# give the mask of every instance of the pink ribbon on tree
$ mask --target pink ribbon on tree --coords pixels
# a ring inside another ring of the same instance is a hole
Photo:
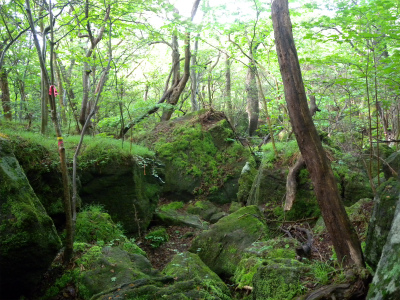
[[[53,95],[55,98],[58,94],[58,93],[55,86],[53,85],[52,84],[49,88],[49,95]]]

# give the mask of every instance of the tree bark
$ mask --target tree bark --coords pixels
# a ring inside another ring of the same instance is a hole
[[[64,262],[65,264],[69,263],[73,253],[73,231],[72,216],[70,192],[68,172],[66,161],[66,157],[64,144],[60,126],[57,119],[55,100],[55,95],[47,95],[50,99],[51,114],[58,142],[58,149],[60,160],[60,166],[62,175],[63,189],[64,210],[66,217],[66,236],[65,241]],[[30,6],[30,0],[25,0],[26,10],[30,27],[32,32],[34,44],[38,55],[40,66],[43,75],[43,83],[46,90],[49,90],[50,84],[50,78],[48,74],[42,54],[38,38],[35,29]],[[51,31],[51,45],[53,42],[53,30],[52,25],[53,17],[51,7],[51,0],[49,3]],[[52,66],[50,71],[53,71]]]
[[[247,71],[246,81],[246,85],[247,99],[246,108],[248,115],[249,121],[249,125],[248,130],[249,136],[253,136],[258,128],[259,109],[258,92],[256,78],[256,74],[257,70],[253,59],[249,61],[249,67]],[[253,51],[250,51],[250,55],[252,59],[253,57]]]
[[[357,235],[352,226],[341,201],[335,178],[332,170],[315,127],[312,120],[308,105],[296,49],[294,43],[288,5],[288,0],[273,0],[272,5],[272,18],[279,64],[284,86],[284,91],[287,104],[292,125],[300,150],[310,174],[316,195],[326,227],[331,237],[337,256],[339,262],[345,265],[355,265],[359,267],[365,266],[360,244]]]
[[[172,83],[173,88],[172,91],[168,97],[167,103],[172,105],[176,105],[178,101],[180,96],[183,91],[190,76],[190,55],[191,57],[190,49],[190,32],[188,29],[186,33],[185,44],[185,52],[184,73],[182,77],[183,78],[179,78],[179,73],[177,77],[174,70],[173,85]],[[172,109],[164,110],[161,120],[166,121],[170,119],[172,115],[173,111]],[[195,15],[200,2],[200,0],[195,0],[192,8],[191,15],[191,20],[193,21]],[[179,69],[179,64],[177,66]]]
[[[5,119],[5,120],[12,121],[12,115],[10,98],[10,94],[8,82],[8,78],[6,70],[2,67],[0,70],[0,84],[1,98],[3,111],[3,115]]]
[[[191,69],[190,73],[191,83],[191,110],[193,111],[197,111],[199,110],[199,106],[197,98],[198,88],[198,74],[196,68],[197,61],[198,43],[198,38],[196,38],[194,44],[194,49],[193,54],[191,58]]]
[[[232,125],[234,124],[233,115],[233,109],[231,91],[231,63],[229,59],[229,55],[225,53],[225,79],[226,83],[225,88],[225,100],[228,110],[228,114],[227,112],[228,119]]]
[[[90,86],[89,81],[91,70],[89,63],[86,60],[84,63],[84,67],[82,79],[83,83],[83,96],[81,106],[81,110],[79,118],[79,123],[84,127],[89,111],[88,107],[89,95]],[[87,25],[86,26],[89,38],[91,44],[86,54],[87,59],[91,57],[97,44],[100,42],[103,36],[105,28],[105,25],[102,26],[97,37],[95,38],[92,33],[90,22],[88,21],[89,17],[89,0],[86,0],[85,7],[85,17],[87,21]],[[108,20],[110,13],[110,6],[108,6],[106,10],[103,22],[105,22]]]

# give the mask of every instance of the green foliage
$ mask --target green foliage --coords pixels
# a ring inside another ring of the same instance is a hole
[[[335,271],[335,269],[331,266],[326,263],[320,262],[315,262],[312,266],[312,273],[318,282],[322,285],[327,285],[331,279],[332,275]]]
[[[158,248],[159,247],[163,244],[169,240],[169,236],[165,228],[158,228],[160,229],[153,230],[146,235],[145,238],[146,240],[150,241],[150,245],[154,248]]]
[[[77,215],[75,240],[79,242],[84,242],[91,243],[95,241],[105,241],[103,242],[108,243],[113,240],[121,238],[123,236],[123,232],[121,226],[112,222],[111,218],[108,214],[104,212],[104,208],[99,205],[91,205],[86,207],[80,212]]]
[[[291,140],[287,142],[276,142],[275,145],[279,155],[279,157],[277,158],[273,149],[272,144],[273,143],[268,143],[262,146],[262,148],[261,148],[264,153],[263,158],[263,163],[271,167],[272,167],[273,163],[279,160],[280,161],[281,159],[284,163],[285,162],[292,157],[295,153],[299,151],[298,146],[296,140]]]
[[[183,202],[179,201],[175,202],[172,202],[167,204],[161,205],[158,209],[162,211],[163,211],[178,210],[183,208],[184,206]]]

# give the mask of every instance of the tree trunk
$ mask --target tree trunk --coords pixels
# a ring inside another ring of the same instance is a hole
[[[288,7],[288,0],[273,0],[272,5],[272,18],[279,64],[284,86],[285,96],[293,129],[302,155],[310,173],[316,195],[326,227],[331,237],[337,256],[339,262],[345,265],[355,265],[361,267],[365,266],[360,244],[356,233],[351,224],[341,201],[335,178],[332,170],[315,127],[312,120],[308,105],[296,49],[294,43],[291,24]]]
[[[76,106],[75,99],[75,95],[72,89],[71,84],[71,75],[73,66],[75,62],[76,61],[72,60],[68,72],[66,71],[65,67],[59,59],[58,60],[57,54],[55,54],[56,56],[58,65],[61,72],[61,75],[65,84],[65,86],[67,93],[68,97],[68,101],[70,105],[76,124],[76,129],[79,134],[81,131],[79,125],[79,119],[78,112]]]
[[[178,72],[179,68],[179,64],[177,64],[178,70],[174,70],[174,74],[172,87],[172,91],[168,97],[167,103],[172,105],[176,105],[178,101],[180,96],[183,91],[190,76],[190,58],[191,54],[190,49],[190,32],[188,29],[186,33],[185,44],[185,52],[184,73],[182,77],[183,78],[179,78],[179,73],[175,76],[176,72]],[[164,110],[161,120],[166,121],[170,119],[173,113],[173,109]],[[200,0],[195,0],[192,8],[191,15],[191,20],[193,21],[195,15],[200,2]],[[177,55],[173,47],[173,57]],[[179,56],[179,50],[178,53]]]
[[[3,115],[5,119],[5,120],[12,121],[12,115],[10,98],[10,94],[8,82],[8,78],[6,70],[2,67],[0,70],[0,86],[2,105],[3,111]]]
[[[81,106],[81,110],[79,118],[79,122],[83,127],[86,121],[87,116],[90,110],[89,103],[89,92],[90,88],[89,81],[91,70],[90,64],[86,61],[84,63],[84,67],[82,79],[83,83],[83,96]],[[103,36],[105,28],[105,24],[100,29],[98,35],[96,38],[93,35],[91,27],[89,20],[89,0],[86,0],[85,7],[85,11],[86,27],[88,34],[90,42],[90,46],[85,55],[87,60],[91,57],[97,45],[101,40]],[[103,21],[104,23],[108,20],[110,13],[110,6],[108,6],[106,10],[105,15]]]
[[[59,103],[61,114],[61,119],[64,124],[67,124],[67,120],[65,111],[64,102],[64,92],[63,83],[61,79],[61,74],[59,66],[57,64],[56,55],[54,54],[53,62],[55,63],[56,67],[55,66],[57,82],[59,97]]]
[[[50,100],[50,104],[52,116],[52,119],[57,137],[58,143],[58,149],[60,160],[60,167],[62,175],[63,189],[64,210],[66,218],[66,234],[65,241],[64,262],[65,264],[69,263],[73,253],[73,230],[72,217],[70,191],[68,173],[65,150],[61,129],[57,119],[55,100],[55,95],[47,95]],[[49,90],[50,86],[50,78],[47,71],[35,29],[30,6],[30,0],[25,0],[26,10],[30,27],[32,32],[34,44],[38,55],[40,66],[43,75],[43,82],[45,90]],[[51,7],[52,7],[51,0],[49,3],[49,9],[51,32],[51,46],[54,40],[52,24],[53,18]],[[53,71],[52,64],[50,70]],[[51,60],[52,56],[50,56]]]
[[[249,125],[248,130],[249,136],[253,136],[258,128],[259,109],[258,92],[256,78],[256,67],[251,59],[249,63],[250,66],[247,71],[246,82],[247,102],[246,108],[248,115],[249,121]],[[250,56],[253,57],[252,53],[250,53]]]
[[[226,54],[225,61],[225,79],[226,83],[225,88],[225,100],[228,110],[228,119],[232,125],[232,127],[234,123],[233,116],[233,110],[231,92],[231,62],[230,62],[228,54]]]
[[[194,49],[193,54],[191,58],[191,69],[190,73],[191,83],[191,110],[194,111],[198,111],[199,107],[197,99],[198,87],[198,77],[196,67],[197,61],[198,43],[198,39],[197,37],[194,43]]]

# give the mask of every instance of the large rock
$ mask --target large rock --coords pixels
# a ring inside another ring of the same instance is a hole
[[[289,300],[294,299],[295,296],[301,293],[301,286],[299,285],[300,277],[307,269],[301,262],[293,259],[272,259],[265,262],[263,266],[259,267],[253,278],[253,300],[273,300],[277,299],[282,300]]]
[[[238,190],[238,180],[242,169],[249,155],[249,151],[235,140],[235,134],[225,116],[222,112],[208,111],[203,110],[183,117],[160,123],[149,133],[137,139],[155,151],[159,159],[165,164],[163,192],[164,197],[182,201],[191,200],[198,195],[213,202],[222,204],[235,201]]]
[[[385,178],[388,179],[392,177],[399,178],[400,166],[400,151],[399,151],[392,153],[385,161],[385,162],[382,166]]]
[[[196,278],[202,281],[202,288],[206,290],[209,289],[213,291],[219,291],[215,294],[220,294],[221,298],[223,298],[223,295],[230,296],[230,292],[229,289],[219,276],[212,271],[207,265],[205,265],[198,255],[188,252],[183,252],[175,255],[171,262],[164,268],[163,272],[168,276],[174,277],[178,281],[184,281],[196,279]]]
[[[80,288],[81,297],[85,299],[89,299],[95,295],[99,295],[117,288],[125,284],[129,284],[137,280],[156,277],[160,277],[157,271],[153,269],[149,261],[144,256],[123,250],[119,247],[113,247],[107,246],[103,248],[96,246],[92,246],[78,261],[79,266],[82,270],[78,280],[78,284]]]
[[[158,179],[151,175],[151,167],[148,167],[147,172],[133,160],[122,163],[115,163],[109,162],[101,166],[88,168],[81,175],[81,185],[80,194],[83,204],[99,204],[103,205],[114,221],[122,223],[125,230],[129,233],[136,233],[147,228],[151,221],[157,204],[160,187]]]
[[[395,208],[398,201],[400,190],[400,184],[396,179],[392,178],[380,185],[377,191],[377,195],[374,199],[374,207],[368,229],[366,241],[365,258],[368,264],[374,269],[376,268],[381,257],[382,250],[387,240],[388,235],[391,228],[395,212]]]
[[[263,265],[269,264],[271,259],[295,259],[296,255],[295,249],[299,247],[300,243],[296,239],[290,238],[277,238],[266,241],[256,242],[249,247],[245,249],[240,262],[235,272],[235,274],[232,280],[239,288],[243,288],[245,286],[252,286],[253,277],[257,272],[258,268]]]
[[[28,293],[35,287],[61,247],[61,242],[57,234],[54,224],[32,189],[23,171],[11,150],[9,142],[0,138],[0,205],[1,209],[0,220],[0,267],[1,271],[0,282],[0,299],[16,299],[22,294]]]
[[[197,255],[188,252],[184,252],[176,255],[163,271],[167,276],[162,277],[158,276],[152,276],[116,285],[114,289],[104,292],[93,297],[92,299],[100,299],[104,300],[113,299],[130,299],[151,300],[155,299],[178,300],[202,299],[217,300],[231,300],[229,289],[220,278],[205,265]]]
[[[200,235],[196,237],[191,246],[190,251],[198,254],[206,265],[219,275],[233,276],[238,264],[242,257],[243,251],[247,248],[254,242],[268,234],[268,230],[263,220],[263,216],[257,206],[249,206],[240,209],[234,213],[221,219],[214,224],[210,230],[203,231]]]
[[[395,300],[400,299],[400,266],[399,262],[400,252],[400,200],[398,200],[394,214],[395,216],[393,220],[392,225],[382,252],[382,254],[379,262],[368,294],[367,299],[372,300]]]

